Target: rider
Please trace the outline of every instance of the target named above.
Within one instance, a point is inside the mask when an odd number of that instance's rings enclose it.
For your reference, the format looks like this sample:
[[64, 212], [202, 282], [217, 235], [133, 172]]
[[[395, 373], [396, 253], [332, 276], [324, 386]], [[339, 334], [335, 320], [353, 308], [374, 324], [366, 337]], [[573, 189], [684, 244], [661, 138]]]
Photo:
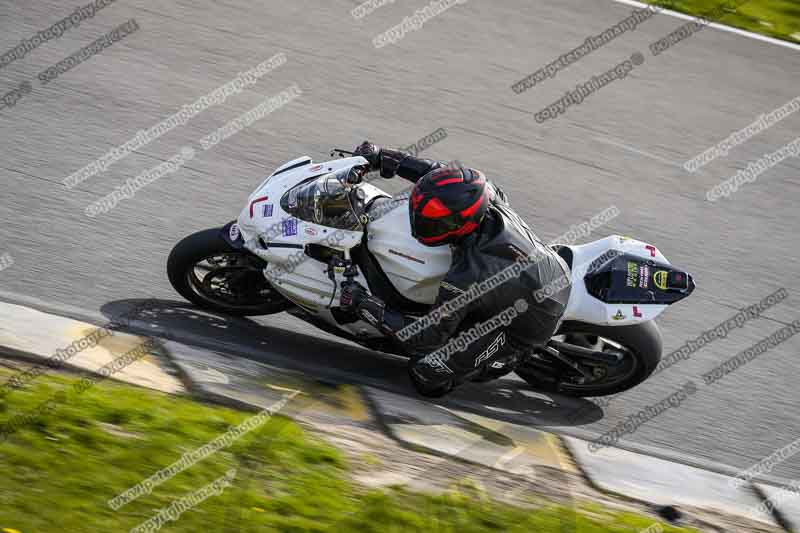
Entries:
[[[409, 199], [409, 210], [412, 234], [421, 243], [428, 246], [450, 245], [453, 253], [451, 267], [441, 284], [433, 312], [421, 319], [391, 309], [356, 282], [342, 283], [341, 308], [353, 311], [402, 345], [410, 357], [409, 376], [420, 394], [432, 397], [442, 396], [466, 381], [489, 381], [513, 371], [524, 355], [547, 342], [558, 328], [569, 297], [569, 267], [554, 251], [540, 240], [511, 208], [503, 192], [491, 183], [478, 170], [451, 167], [441, 162], [413, 157], [404, 152], [381, 148], [365, 140], [355, 151], [386, 179], [399, 176], [415, 183]], [[545, 292], [534, 294], [550, 284], [555, 289]], [[485, 291], [477, 291], [479, 283]]]

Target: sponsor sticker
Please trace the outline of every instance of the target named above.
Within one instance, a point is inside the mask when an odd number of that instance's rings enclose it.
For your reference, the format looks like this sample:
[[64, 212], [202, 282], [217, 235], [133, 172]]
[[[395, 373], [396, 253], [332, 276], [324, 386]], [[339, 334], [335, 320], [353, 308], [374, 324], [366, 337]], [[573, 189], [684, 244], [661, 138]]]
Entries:
[[272, 204], [265, 204], [263, 207], [263, 217], [267, 218], [273, 216], [274, 205]]
[[312, 236], [316, 236], [318, 235], [318, 231], [314, 228], [310, 226], [306, 226], [304, 229], [304, 233], [307, 235]]
[[667, 290], [667, 278], [668, 274], [667, 271], [656, 271], [653, 276], [653, 280], [656, 287], [662, 290]]
[[637, 306], [634, 305], [632, 308], [632, 312], [634, 317], [637, 318], [641, 318], [642, 316], [642, 314]]
[[622, 309], [618, 309], [617, 313], [611, 318], [614, 320], [622, 320], [626, 319], [626, 317], [621, 310]]
[[237, 223], [235, 223], [230, 226], [229, 231], [229, 237], [233, 242], [238, 241], [241, 235], [241, 233], [239, 227]]
[[626, 286], [636, 288], [639, 284], [639, 271], [637, 263], [633, 262], [627, 262], [627, 271]]
[[298, 223], [297, 219], [290, 218], [282, 221], [283, 236], [292, 236], [297, 235], [298, 227]]
[[251, 220], [254, 216], [254, 208], [257, 203], [260, 203], [265, 201], [268, 200], [268, 196], [265, 196], [254, 199], [250, 204], [250, 205], [249, 211]]
[[309, 170], [312, 172], [316, 172], [322, 169], [323, 167], [323, 165], [319, 164], [321, 165], [316, 165], [310, 168]]
[[648, 289], [649, 287], [650, 269], [648, 265], [639, 265], [639, 288]]

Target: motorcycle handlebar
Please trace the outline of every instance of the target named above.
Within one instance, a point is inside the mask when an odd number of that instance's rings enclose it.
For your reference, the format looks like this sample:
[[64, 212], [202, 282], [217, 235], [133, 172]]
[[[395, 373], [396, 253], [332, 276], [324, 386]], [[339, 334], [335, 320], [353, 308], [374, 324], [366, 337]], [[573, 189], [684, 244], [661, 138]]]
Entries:
[[334, 148], [331, 152], [331, 157], [335, 157], [337, 154], [341, 157], [343, 158], [347, 156], [355, 156], [355, 153], [350, 151], [336, 148]]

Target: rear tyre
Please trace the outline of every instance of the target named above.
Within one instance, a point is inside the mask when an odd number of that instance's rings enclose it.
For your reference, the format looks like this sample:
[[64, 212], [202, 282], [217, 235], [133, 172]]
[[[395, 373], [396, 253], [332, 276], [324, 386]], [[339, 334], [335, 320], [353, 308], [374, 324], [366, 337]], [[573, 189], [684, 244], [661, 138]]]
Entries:
[[604, 326], [573, 322], [564, 324], [556, 338], [562, 338], [564, 343], [594, 350], [621, 354], [621, 361], [613, 365], [573, 357], [584, 369], [591, 369], [592, 377], [588, 379], [576, 371], [536, 355], [530, 356], [514, 371], [536, 389], [577, 397], [588, 397], [612, 395], [633, 388], [648, 378], [659, 364], [662, 352], [662, 338], [658, 326], [653, 321], [627, 326]]
[[214, 228], [192, 234], [180, 241], [172, 250], [167, 261], [167, 271], [170, 282], [174, 289], [186, 299], [201, 308], [234, 316], [252, 316], [272, 314], [284, 311], [294, 306], [269, 284], [262, 272], [267, 263], [245, 250], [239, 250], [229, 245], [220, 235], [221, 228]]

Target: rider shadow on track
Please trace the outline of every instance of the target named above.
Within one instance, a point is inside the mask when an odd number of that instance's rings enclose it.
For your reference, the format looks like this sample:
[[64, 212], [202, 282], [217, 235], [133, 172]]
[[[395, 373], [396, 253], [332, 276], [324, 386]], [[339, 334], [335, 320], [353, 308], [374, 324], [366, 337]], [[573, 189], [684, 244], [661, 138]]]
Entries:
[[[407, 376], [407, 358], [369, 350], [348, 341], [334, 337], [286, 314], [260, 317], [258, 322], [251, 319], [218, 315], [196, 308], [185, 302], [156, 299], [128, 299], [109, 302], [100, 311], [111, 320], [125, 315], [123, 329], [132, 333], [149, 335], [175, 342], [222, 352], [277, 367], [301, 372], [320, 381], [364, 385], [406, 397], [427, 401], [417, 395]], [[430, 403], [516, 424], [543, 426], [579, 426], [592, 423], [603, 418], [603, 409], [587, 400], [536, 391], [513, 375], [489, 383], [465, 384], [446, 397]]]

